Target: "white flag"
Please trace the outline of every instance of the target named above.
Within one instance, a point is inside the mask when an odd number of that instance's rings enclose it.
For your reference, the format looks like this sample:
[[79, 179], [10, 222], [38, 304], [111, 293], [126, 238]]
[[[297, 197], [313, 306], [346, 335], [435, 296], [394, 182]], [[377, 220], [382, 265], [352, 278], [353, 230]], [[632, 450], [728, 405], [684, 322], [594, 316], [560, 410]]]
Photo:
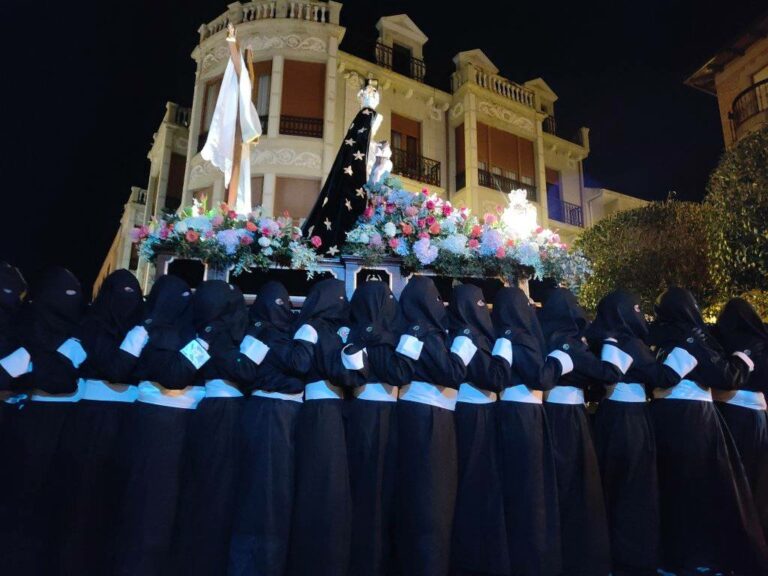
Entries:
[[236, 126], [239, 110], [239, 119], [242, 136], [242, 142], [236, 144], [243, 147], [242, 151], [237, 198], [235, 209], [238, 213], [246, 213], [252, 210], [250, 182], [250, 167], [249, 144], [263, 133], [258, 114], [251, 100], [252, 87], [242, 55], [240, 55], [241, 71], [239, 83], [231, 57], [228, 62], [220, 89], [206, 142], [201, 153], [202, 158], [210, 162], [225, 173], [225, 187], [229, 186], [232, 173], [234, 153]]

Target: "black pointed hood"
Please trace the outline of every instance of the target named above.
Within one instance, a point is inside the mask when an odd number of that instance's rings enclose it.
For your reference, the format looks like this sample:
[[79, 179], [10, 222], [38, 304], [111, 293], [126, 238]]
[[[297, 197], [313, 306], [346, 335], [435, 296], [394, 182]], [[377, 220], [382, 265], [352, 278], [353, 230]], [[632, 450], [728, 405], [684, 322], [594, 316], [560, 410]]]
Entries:
[[738, 351], [750, 350], [755, 353], [760, 352], [768, 356], [768, 329], [752, 306], [745, 300], [741, 298], [733, 298], [726, 303], [718, 317], [716, 325], [716, 336], [727, 352], [732, 353]]
[[451, 333], [453, 337], [463, 335], [471, 338], [474, 344], [481, 349], [490, 352], [494, 338], [494, 329], [490, 314], [481, 289], [477, 286], [470, 284], [461, 284], [453, 288], [448, 309]]
[[574, 294], [565, 288], [556, 288], [550, 292], [539, 316], [543, 333], [549, 348], [559, 347], [561, 343], [570, 340], [579, 340], [584, 336], [589, 324], [586, 314], [578, 303]]
[[178, 350], [189, 342], [195, 335], [193, 319], [192, 294], [190, 288], [186, 282], [177, 276], [166, 275], [159, 278], [153, 286], [147, 299], [144, 324], [150, 336], [150, 343], [157, 348], [169, 350]]
[[493, 307], [492, 317], [497, 337], [508, 338], [513, 344], [526, 340], [530, 345], [531, 341], [538, 346], [541, 356], [545, 354], [546, 346], [545, 339], [534, 308], [525, 292], [517, 287], [506, 287], [499, 290], [496, 294]]
[[196, 290], [193, 299], [193, 316], [196, 332], [213, 346], [229, 346], [242, 340], [247, 322], [247, 311], [241, 291], [221, 280], [208, 280], [200, 284]]
[[110, 274], [103, 282], [98, 294], [86, 312], [80, 332], [84, 340], [91, 331], [98, 332], [103, 331], [121, 340], [129, 330], [141, 322], [144, 315], [144, 305], [142, 291], [137, 279], [131, 272], [121, 269]]
[[272, 338], [274, 331], [284, 335], [292, 333], [296, 317], [292, 311], [289, 293], [281, 282], [271, 281], [263, 285], [255, 295], [255, 299], [250, 308], [248, 334], [267, 342]]
[[299, 326], [307, 323], [314, 324], [318, 322], [324, 323], [334, 331], [348, 323], [349, 319], [349, 303], [346, 297], [344, 282], [334, 279], [326, 279], [312, 286], [301, 310], [298, 321]]
[[647, 341], [649, 337], [649, 328], [641, 309], [639, 299], [636, 295], [620, 290], [616, 290], [603, 297], [598, 304], [596, 316], [588, 331], [587, 336], [590, 341], [601, 342], [607, 338], [614, 338], [620, 341], [626, 339], [637, 338], [643, 341]]
[[350, 303], [350, 333], [348, 341], [363, 346], [379, 344], [385, 344], [396, 345], [402, 328], [402, 321], [398, 304], [388, 285], [383, 282], [373, 281], [364, 283], [356, 288]]
[[400, 304], [406, 326], [405, 333], [421, 338], [430, 333], [438, 332], [444, 334], [448, 331], [449, 324], [448, 315], [439, 293], [432, 279], [424, 276], [413, 276], [400, 295]]

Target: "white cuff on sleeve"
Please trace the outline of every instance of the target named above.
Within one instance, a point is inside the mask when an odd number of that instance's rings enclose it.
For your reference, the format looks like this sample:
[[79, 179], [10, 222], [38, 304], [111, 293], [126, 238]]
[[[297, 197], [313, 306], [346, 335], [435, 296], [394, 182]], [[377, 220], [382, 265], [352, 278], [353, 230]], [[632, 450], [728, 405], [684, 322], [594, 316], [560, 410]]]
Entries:
[[748, 367], [750, 373], [754, 371], [754, 363], [748, 355], [744, 352], [740, 351], [737, 351], [732, 354], [741, 359]]
[[624, 375], [633, 363], [633, 358], [613, 344], [607, 343], [603, 345], [601, 352], [601, 360], [610, 363], [618, 368]]
[[498, 338], [495, 343], [492, 353], [493, 356], [499, 356], [503, 358], [507, 361], [510, 366], [513, 364], [513, 351], [512, 344], [510, 340], [506, 338]]
[[138, 325], [131, 329], [126, 335], [120, 346], [120, 349], [135, 357], [139, 357], [149, 338], [148, 333], [144, 326]]
[[79, 340], [75, 338], [68, 338], [56, 351], [69, 359], [73, 366], [77, 369], [84, 362], [87, 357], [87, 354], [83, 348]]
[[12, 378], [16, 378], [30, 371], [31, 357], [28, 351], [24, 347], [20, 347], [4, 358], [0, 359], [0, 365]]
[[260, 365], [263, 361], [270, 349], [264, 342], [250, 335], [246, 335], [240, 346], [240, 352], [246, 356], [257, 365]]
[[698, 363], [697, 359], [686, 350], [676, 346], [668, 355], [664, 362], [664, 365], [668, 366], [678, 374], [683, 379], [689, 373], [696, 367]]
[[302, 340], [308, 342], [312, 344], [316, 344], [318, 340], [318, 335], [316, 330], [312, 326], [308, 324], [303, 324], [297, 331], [294, 335], [293, 339], [298, 340]]
[[418, 360], [422, 351], [423, 343], [415, 337], [411, 335], [403, 334], [400, 339], [396, 351], [401, 354], [414, 360]]
[[462, 360], [465, 366], [469, 364], [477, 351], [477, 348], [469, 338], [465, 336], [457, 336], [453, 342], [450, 351], [458, 355]]
[[560, 364], [562, 369], [561, 371], [561, 375], [565, 375], [573, 371], [574, 366], [571, 357], [566, 352], [559, 350], [554, 350], [547, 355], [550, 357], [554, 357]]
[[210, 358], [210, 356], [202, 344], [199, 339], [193, 339], [179, 351], [185, 356], [193, 365], [198, 371]]
[[364, 361], [364, 357], [365, 349], [362, 349], [353, 354], [347, 354], [346, 347], [341, 351], [342, 363], [346, 369], [355, 371], [363, 369], [365, 364]]

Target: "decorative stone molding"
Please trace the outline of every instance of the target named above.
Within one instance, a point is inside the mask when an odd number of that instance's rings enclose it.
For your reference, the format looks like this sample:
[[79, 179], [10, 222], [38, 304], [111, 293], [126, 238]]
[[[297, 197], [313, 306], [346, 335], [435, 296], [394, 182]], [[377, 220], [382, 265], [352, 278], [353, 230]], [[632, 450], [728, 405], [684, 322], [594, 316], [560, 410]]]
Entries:
[[430, 97], [430, 98], [426, 100], [426, 105], [429, 116], [432, 120], [436, 121], [440, 121], [443, 117], [443, 113], [447, 111], [449, 107], [449, 103], [444, 103], [438, 106], [435, 106], [434, 97]]
[[228, 46], [220, 46], [213, 47], [203, 58], [202, 63], [202, 71], [205, 72], [227, 58], [229, 58], [229, 50]]
[[323, 39], [316, 37], [303, 37], [297, 34], [288, 34], [280, 36], [256, 36], [249, 39], [245, 44], [246, 49], [250, 49], [254, 51], [261, 51], [287, 48], [297, 50], [305, 50], [315, 52], [323, 53], [327, 51], [326, 43]]
[[464, 111], [464, 108], [463, 103], [459, 102], [454, 107], [451, 112], [452, 117], [454, 118], [458, 118], [463, 115]]
[[535, 125], [533, 121], [517, 114], [505, 108], [498, 106], [486, 101], [480, 101], [478, 105], [479, 111], [507, 123], [531, 133], [535, 133]]
[[251, 150], [251, 161], [252, 165], [270, 165], [291, 166], [316, 170], [321, 169], [321, 155], [310, 152], [298, 152], [292, 149], [284, 148], [274, 150], [255, 148]]
[[198, 178], [211, 176], [219, 172], [211, 163], [202, 159], [202, 158], [198, 156], [192, 161], [193, 165], [190, 172], [191, 178]]

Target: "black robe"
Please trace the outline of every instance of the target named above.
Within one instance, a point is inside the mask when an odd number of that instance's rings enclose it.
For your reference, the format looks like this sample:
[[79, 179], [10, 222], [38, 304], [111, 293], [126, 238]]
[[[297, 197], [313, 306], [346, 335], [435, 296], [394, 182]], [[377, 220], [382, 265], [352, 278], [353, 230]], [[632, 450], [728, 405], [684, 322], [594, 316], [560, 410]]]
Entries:
[[[192, 413], [189, 421], [184, 450], [182, 478], [173, 554], [175, 573], [181, 576], [224, 574], [227, 568], [232, 525], [236, 500], [235, 483], [238, 476], [241, 450], [240, 421], [244, 398], [240, 396], [227, 397], [205, 397]], [[195, 327], [199, 337], [207, 342], [210, 359], [198, 372], [196, 380], [197, 385], [204, 385], [211, 380], [221, 379], [236, 387], [234, 393], [255, 377], [256, 365], [240, 352], [239, 346], [244, 336], [247, 322], [247, 310], [241, 291], [221, 280], [204, 281], [196, 290], [193, 301]]]
[[[292, 576], [333, 576], [346, 573], [349, 567], [351, 528], [351, 499], [346, 441], [343, 418], [344, 402], [340, 399], [305, 399], [297, 424], [296, 439], [296, 486], [290, 547], [288, 573]], [[354, 387], [366, 374], [347, 370], [341, 363], [342, 337], [337, 333], [347, 319], [348, 311], [344, 283], [333, 278], [316, 284], [309, 293], [297, 322], [298, 326], [311, 325], [317, 333], [317, 343], [309, 349], [313, 359], [306, 378], [308, 384], [323, 380], [344, 388]]]
[[[552, 431], [561, 518], [563, 569], [567, 575], [606, 576], [611, 572], [611, 556], [607, 518], [598, 462], [594, 447], [591, 430], [584, 405], [560, 404], [547, 401], [545, 407]], [[560, 377], [556, 386], [570, 386], [585, 390], [592, 385], [617, 383], [623, 374], [617, 367], [594, 356], [581, 338], [588, 324], [572, 293], [561, 288], [555, 290], [546, 301], [540, 317], [544, 334], [549, 348], [567, 353], [573, 362], [573, 371]]]
[[322, 241], [317, 253], [331, 257], [337, 255], [346, 241], [346, 233], [352, 229], [367, 205], [367, 196], [363, 187], [367, 180], [367, 159], [372, 126], [377, 114], [373, 108], [362, 108], [355, 118], [346, 134], [323, 187], [312, 210], [303, 225], [302, 232], [307, 239], [317, 235]]
[[[20, 344], [16, 322], [17, 318], [27, 287], [25, 280], [17, 269], [5, 262], [0, 262], [0, 359], [5, 358], [19, 348]], [[15, 393], [13, 389], [17, 379], [0, 366], [0, 453], [7, 454], [7, 450], [4, 446], [2, 438], [6, 436], [4, 432], [4, 419], [15, 411], [14, 404], [4, 402]], [[2, 481], [0, 481], [0, 489], [2, 486]]]
[[[1, 557], [9, 564], [2, 574], [45, 575], [54, 570], [59, 548], [59, 534], [57, 529], [62, 520], [62, 497], [69, 490], [63, 481], [68, 463], [61, 460], [58, 455], [61, 434], [76, 405], [73, 401], [58, 402], [28, 401], [14, 417], [8, 432], [13, 447], [9, 469], [13, 471], [10, 488], [13, 498], [3, 531]], [[69, 271], [59, 267], [48, 270], [32, 287], [30, 297], [20, 315], [19, 326], [21, 343], [31, 354], [33, 371], [20, 378], [18, 387], [28, 392], [39, 391], [44, 394], [74, 396], [77, 391], [77, 369], [70, 359], [56, 350], [74, 334], [83, 309], [83, 297], [79, 282]]]
[[[397, 518], [396, 522], [398, 562], [402, 576], [420, 576], [425, 574], [444, 576], [450, 572], [452, 527], [458, 479], [458, 464], [454, 412], [448, 409], [401, 399], [398, 403], [398, 463], [396, 489]], [[466, 377], [466, 368], [459, 356], [450, 352], [446, 339], [447, 319], [444, 307], [433, 281], [426, 277], [413, 277], [402, 292], [400, 302], [407, 328], [406, 334], [419, 339], [423, 345], [419, 358], [413, 362], [413, 380], [456, 390]]]
[[[720, 402], [715, 403], [726, 421], [740, 454], [753, 494], [765, 536], [768, 540], [768, 412]], [[768, 329], [748, 303], [736, 297], [726, 304], [718, 319], [716, 330], [716, 335], [727, 351], [749, 350], [755, 369], [739, 389], [760, 393], [765, 397], [768, 392]]]
[[[350, 567], [349, 574], [353, 576], [381, 576], [392, 573], [393, 565], [393, 522], [395, 517], [394, 498], [397, 452], [397, 414], [395, 402], [355, 399], [347, 404], [346, 431], [352, 501], [352, 534]], [[351, 330], [348, 341], [353, 349], [366, 348], [369, 365], [368, 377], [360, 384], [383, 383], [398, 387], [410, 382], [412, 372], [409, 360], [394, 354], [400, 322], [399, 307], [387, 285], [381, 282], [368, 282], [357, 287], [351, 302]]]
[[[453, 529], [452, 556], [456, 574], [509, 574], [510, 568], [498, 447], [497, 402], [479, 404], [457, 401], [455, 414], [458, 462], [458, 484]], [[454, 287], [449, 308], [452, 337], [464, 336], [469, 338], [478, 349], [467, 366], [466, 382], [479, 389], [495, 393], [502, 390], [510, 375], [510, 366], [503, 358], [491, 355], [494, 336], [493, 325], [480, 288], [470, 284]]]
[[[500, 464], [503, 486], [505, 519], [512, 574], [530, 576], [558, 576], [562, 571], [560, 520], [552, 436], [543, 404], [512, 401], [500, 401], [498, 407]], [[508, 339], [512, 344], [513, 362], [505, 387], [524, 385], [533, 390], [544, 392], [550, 390], [561, 376], [562, 366], [555, 358], [544, 358], [545, 343], [535, 312], [526, 295], [518, 288], [503, 288], [496, 294], [492, 318], [497, 336]], [[521, 467], [520, 462], [529, 463]]]
[[[182, 481], [182, 456], [191, 410], [142, 402], [140, 394], [130, 418], [125, 448], [127, 455], [129, 472], [120, 514], [118, 518], [118, 542], [115, 570], [116, 575], [133, 576], [140, 574], [147, 576], [164, 574], [171, 570], [171, 551], [180, 485]], [[191, 292], [185, 281], [173, 276], [163, 276], [154, 285], [147, 301], [147, 317], [145, 324], [150, 337], [140, 356], [134, 375], [137, 381], [155, 382], [167, 390], [182, 390], [194, 384], [197, 369], [180, 351], [195, 335], [192, 319]]]
[[[296, 461], [296, 427], [302, 403], [291, 400], [253, 395], [246, 400], [241, 421], [242, 450], [240, 471], [236, 486], [236, 507], [227, 574], [231, 576], [283, 576], [286, 570], [293, 509]], [[293, 319], [288, 292], [282, 284], [270, 281], [260, 289], [250, 311], [249, 335], [260, 340], [270, 348], [256, 372], [255, 378], [244, 387], [247, 394], [256, 391], [268, 393], [301, 394], [304, 389], [304, 378], [312, 363], [311, 344], [293, 339]]]
[[[746, 475], [730, 432], [712, 402], [680, 399], [661, 399], [651, 403], [657, 442], [661, 522], [662, 562], [665, 569], [693, 569], [701, 567], [731, 570], [748, 574], [763, 574], [768, 572], [768, 552]], [[735, 389], [739, 387], [748, 374], [748, 365], [739, 358], [727, 356], [707, 331], [692, 295], [680, 288], [670, 288], [660, 299], [656, 306], [657, 320], [654, 332], [662, 359], [676, 348], [682, 348], [699, 362], [684, 378], [704, 388]]]
[[[68, 487], [64, 499], [66, 506], [63, 522], [59, 528], [62, 540], [59, 568], [62, 575], [88, 574], [96, 576], [110, 574], [113, 566], [116, 540], [115, 524], [128, 473], [126, 455], [122, 450], [133, 403], [82, 399], [77, 404], [62, 433], [60, 457], [67, 465], [65, 482]], [[135, 384], [132, 374], [139, 358], [120, 348], [127, 332], [142, 320], [143, 314], [143, 300], [140, 286], [134, 275], [125, 270], [118, 270], [106, 278], [78, 331], [88, 357], [80, 368], [80, 376], [84, 379], [100, 380], [119, 385]]]

